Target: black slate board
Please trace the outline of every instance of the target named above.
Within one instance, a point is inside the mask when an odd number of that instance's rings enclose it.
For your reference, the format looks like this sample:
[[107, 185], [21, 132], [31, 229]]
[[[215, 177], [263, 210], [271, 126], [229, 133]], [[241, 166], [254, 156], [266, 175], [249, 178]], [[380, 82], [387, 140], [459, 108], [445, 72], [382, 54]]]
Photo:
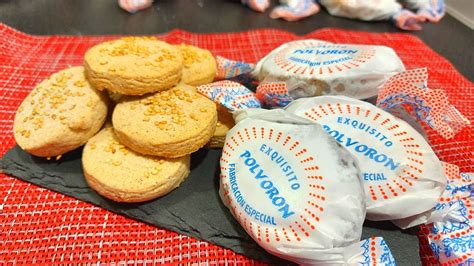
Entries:
[[[32, 156], [15, 146], [4, 155], [0, 165], [3, 172], [23, 180], [49, 189], [99, 206], [105, 209], [154, 225], [210, 242], [229, 249], [252, 258], [275, 264], [281, 264], [288, 263], [267, 253], [255, 243], [233, 218], [225, 206], [221, 203], [218, 193], [219, 179], [218, 181], [220, 150], [210, 150], [202, 149], [192, 155], [191, 174], [180, 187], [162, 198], [144, 203], [126, 204], [113, 202], [102, 197], [87, 186], [82, 173], [81, 158], [82, 148], [64, 155], [60, 161], [48, 160]], [[420, 264], [418, 241], [416, 234], [417, 229], [402, 231], [388, 222], [365, 222], [362, 239], [372, 236], [382, 236], [386, 241], [399, 265], [416, 265]]]

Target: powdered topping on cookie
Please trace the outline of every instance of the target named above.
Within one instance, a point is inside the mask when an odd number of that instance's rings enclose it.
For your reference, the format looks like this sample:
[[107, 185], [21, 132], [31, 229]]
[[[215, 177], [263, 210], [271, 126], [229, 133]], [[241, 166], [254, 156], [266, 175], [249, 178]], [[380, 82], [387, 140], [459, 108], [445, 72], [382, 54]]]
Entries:
[[190, 159], [188, 155], [180, 158], [168, 159], [158, 157], [142, 155], [131, 150], [120, 144], [111, 127], [107, 127], [100, 132], [88, 142], [83, 152], [83, 166], [86, 180], [91, 186], [95, 190], [102, 195], [113, 200], [123, 202], [137, 202], [149, 200], [162, 196], [178, 186], [186, 177], [189, 173], [189, 165]]
[[193, 87], [182, 84], [170, 90], [139, 98], [129, 98], [119, 103], [114, 111], [113, 118], [113, 124], [118, 136], [122, 143], [138, 152], [146, 154], [168, 157], [179, 157], [195, 151], [207, 143], [215, 130], [217, 115], [215, 104], [205, 97], [197, 93]]
[[183, 59], [179, 50], [171, 45], [151, 37], [127, 37], [99, 44], [89, 49], [85, 54], [84, 63], [88, 80], [99, 90], [106, 90], [127, 95], [142, 95], [148, 93], [165, 90], [170, 88], [177, 84], [180, 80], [183, 67]]
[[43, 81], [35, 88], [31, 92], [22, 103], [17, 112], [14, 124], [14, 133], [17, 143], [25, 150], [37, 156], [48, 157], [56, 156], [81, 146], [100, 129], [107, 113], [107, 99], [99, 92], [93, 89], [85, 79], [83, 67], [73, 67], [54, 74], [49, 78]]
[[181, 82], [191, 85], [196, 86], [209, 83], [213, 81], [216, 75], [217, 68], [216, 65], [216, 61], [210, 51], [193, 46], [189, 45], [183, 44], [176, 46], [180, 51], [183, 57], [184, 65], [183, 73]]

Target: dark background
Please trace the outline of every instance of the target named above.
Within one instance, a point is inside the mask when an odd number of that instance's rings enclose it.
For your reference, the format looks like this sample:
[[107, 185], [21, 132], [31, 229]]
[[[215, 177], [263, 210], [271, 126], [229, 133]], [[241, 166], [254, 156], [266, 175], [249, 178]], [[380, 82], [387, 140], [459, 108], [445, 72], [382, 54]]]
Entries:
[[[317, 29], [329, 27], [364, 31], [381, 32], [401, 32], [389, 22], [364, 22], [330, 16], [325, 10], [311, 17], [298, 22], [288, 22], [281, 20], [273, 20], [268, 17], [271, 8], [264, 14], [258, 13], [240, 4], [240, 0], [156, 0], [152, 7], [132, 15], [120, 9], [116, 0], [0, 0], [0, 21], [19, 30], [32, 34], [43, 35], [59, 34], [76, 35], [123, 34], [152, 34], [165, 32], [178, 28], [193, 32], [217, 32], [240, 31], [259, 28], [278, 28], [298, 34], [304, 34]], [[447, 14], [439, 24], [424, 24], [421, 32], [410, 32], [419, 37], [433, 49], [446, 58], [465, 76], [472, 81], [474, 77], [473, 65], [474, 61], [474, 31]], [[272, 0], [272, 7], [277, 4], [277, 0]]]

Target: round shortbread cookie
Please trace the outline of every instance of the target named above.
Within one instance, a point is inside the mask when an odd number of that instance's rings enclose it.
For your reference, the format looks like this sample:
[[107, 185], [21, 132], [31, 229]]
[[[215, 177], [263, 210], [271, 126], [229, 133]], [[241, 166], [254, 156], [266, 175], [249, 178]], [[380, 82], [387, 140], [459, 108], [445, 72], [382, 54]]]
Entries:
[[154, 92], [166, 90], [177, 84], [181, 78], [183, 66], [183, 59], [179, 50], [171, 45], [164, 42], [160, 41], [153, 37], [127, 37], [120, 39], [99, 44], [89, 49], [86, 53], [84, 59], [84, 64], [86, 71], [86, 75], [90, 83], [98, 90], [106, 90], [127, 95], [141, 95]]
[[219, 104], [216, 104], [216, 107], [218, 116], [218, 120], [216, 125], [216, 129], [208, 144], [205, 146], [212, 148], [222, 148], [224, 144], [226, 136], [228, 132], [235, 124], [234, 120], [231, 113], [224, 107]]
[[142, 155], [134, 152], [119, 143], [112, 127], [106, 127], [95, 136], [89, 140], [84, 149], [82, 159], [84, 175], [89, 186], [103, 196], [112, 200], [120, 202], [141, 202], [151, 200], [163, 196], [179, 186], [189, 174], [190, 159], [189, 155], [183, 157], [172, 159], [168, 159], [152, 156]]
[[14, 121], [14, 136], [17, 143], [22, 149], [34, 155], [44, 157], [54, 157], [75, 149], [84, 144], [90, 138], [99, 131], [105, 120], [107, 113], [107, 97], [101, 93], [92, 88], [85, 78], [83, 66], [63, 70], [56, 73], [36, 86], [24, 100], [18, 109]]
[[205, 145], [213, 135], [216, 126], [217, 114], [215, 104], [210, 100], [196, 92], [195, 88], [184, 84], [180, 84], [172, 89], [144, 97], [123, 99], [115, 108], [112, 119], [114, 128], [120, 142], [139, 153], [172, 158], [180, 157], [193, 152]]
[[205, 84], [210, 83], [214, 80], [217, 70], [216, 62], [214, 57], [209, 50], [202, 49], [194, 46], [182, 44], [176, 46], [181, 52], [183, 57], [184, 65], [181, 81], [182, 82], [189, 85], [197, 86]]

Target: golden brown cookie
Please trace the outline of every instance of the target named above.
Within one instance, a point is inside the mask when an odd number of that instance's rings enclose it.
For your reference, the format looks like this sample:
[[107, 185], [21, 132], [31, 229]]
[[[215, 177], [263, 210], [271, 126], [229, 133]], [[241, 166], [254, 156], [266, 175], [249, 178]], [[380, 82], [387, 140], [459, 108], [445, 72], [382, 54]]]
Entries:
[[172, 158], [180, 157], [194, 152], [206, 144], [212, 136], [216, 127], [217, 115], [215, 104], [210, 100], [196, 92], [195, 88], [184, 84], [180, 84], [172, 89], [147, 96], [125, 99], [118, 103], [113, 113], [113, 126], [120, 142], [139, 153]]
[[184, 69], [183, 69], [181, 82], [190, 85], [196, 86], [205, 84], [210, 83], [214, 80], [216, 73], [217, 69], [216, 62], [214, 57], [209, 50], [202, 49], [194, 46], [182, 44], [180, 45], [176, 45], [175, 47], [179, 48], [182, 54], [184, 62]]
[[36, 86], [24, 100], [18, 109], [14, 121], [14, 136], [17, 143], [22, 149], [34, 155], [44, 157], [54, 157], [75, 149], [84, 144], [90, 138], [99, 131], [105, 120], [107, 113], [107, 97], [91, 87], [85, 78], [83, 67], [73, 67], [58, 72]]
[[112, 127], [107, 127], [102, 130], [95, 136], [89, 140], [84, 149], [82, 159], [84, 174], [86, 180], [90, 187], [103, 196], [115, 201], [122, 202], [141, 202], [146, 201], [160, 197], [168, 193], [180, 185], [189, 174], [190, 159], [189, 155], [183, 157], [172, 159], [168, 159], [152, 156], [142, 155], [134, 152], [119, 143], [115, 135]]
[[106, 90], [127, 95], [141, 95], [154, 92], [161, 91], [171, 88], [179, 82], [181, 78], [183, 66], [183, 59], [179, 50], [173, 46], [152, 37], [127, 37], [124, 38], [99, 44], [89, 49], [86, 53], [84, 59], [84, 64], [86, 71], [86, 75], [90, 83], [98, 90]]
[[222, 148], [224, 144], [227, 132], [235, 125], [235, 123], [231, 113], [224, 107], [219, 104], [216, 104], [218, 119], [215, 132], [206, 146], [212, 148]]

